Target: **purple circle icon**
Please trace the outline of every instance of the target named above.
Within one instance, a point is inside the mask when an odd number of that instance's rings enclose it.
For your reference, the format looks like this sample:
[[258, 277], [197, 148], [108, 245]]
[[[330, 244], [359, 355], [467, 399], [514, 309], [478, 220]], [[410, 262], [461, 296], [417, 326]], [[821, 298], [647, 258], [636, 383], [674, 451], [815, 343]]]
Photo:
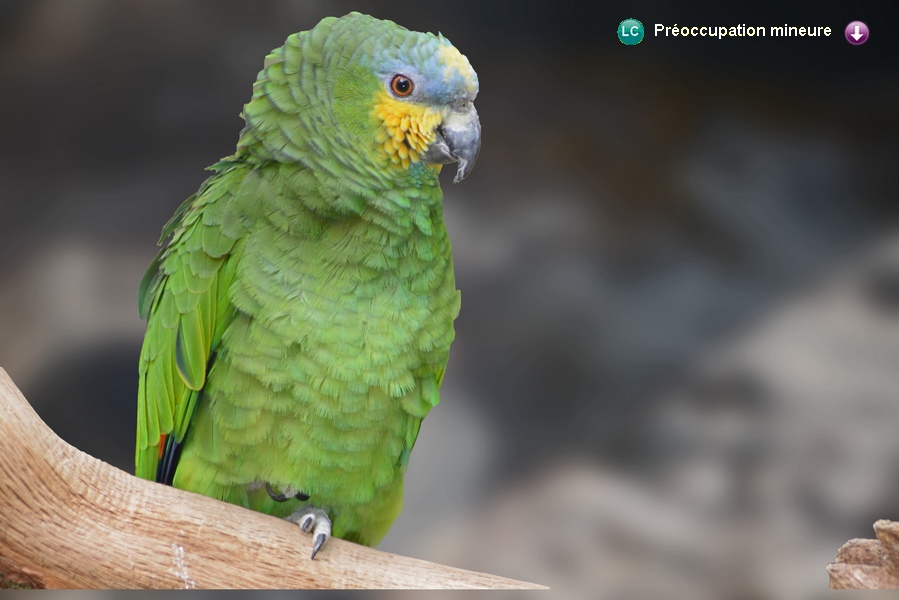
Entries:
[[847, 25], [844, 34], [845, 34], [845, 38], [851, 45], [861, 45], [867, 42], [869, 37], [869, 30], [867, 25], [861, 21], [853, 21]]

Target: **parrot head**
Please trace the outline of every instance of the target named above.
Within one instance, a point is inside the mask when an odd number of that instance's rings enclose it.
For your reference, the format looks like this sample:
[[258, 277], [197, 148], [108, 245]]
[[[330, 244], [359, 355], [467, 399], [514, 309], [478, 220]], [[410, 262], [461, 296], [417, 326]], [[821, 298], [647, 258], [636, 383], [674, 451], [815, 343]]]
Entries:
[[419, 160], [427, 164], [458, 163], [455, 183], [465, 178], [474, 166], [480, 147], [480, 125], [474, 101], [478, 91], [477, 76], [469, 62], [445, 37], [405, 31], [405, 42], [397, 47], [384, 44], [376, 48], [373, 65], [384, 87], [376, 99], [375, 114], [382, 127], [379, 138], [387, 155], [404, 166]]
[[479, 154], [481, 135], [480, 124], [474, 102], [478, 92], [478, 78], [466, 57], [441, 35], [410, 31], [392, 22], [352, 12], [341, 18], [325, 18], [313, 29], [290, 36], [284, 45], [270, 53], [254, 87], [254, 97], [244, 108], [245, 127], [238, 145], [276, 160], [297, 160], [331, 175], [350, 174], [369, 186], [407, 180], [435, 182], [442, 164], [457, 163], [455, 183], [469, 175]]

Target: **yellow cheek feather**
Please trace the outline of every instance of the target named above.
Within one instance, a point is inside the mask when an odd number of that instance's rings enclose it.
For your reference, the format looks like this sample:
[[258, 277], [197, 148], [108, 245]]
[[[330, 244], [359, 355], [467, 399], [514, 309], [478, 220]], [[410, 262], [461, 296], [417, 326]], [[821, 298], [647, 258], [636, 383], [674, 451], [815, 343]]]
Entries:
[[412, 163], [417, 162], [421, 155], [434, 140], [436, 135], [435, 130], [444, 118], [443, 110], [398, 100], [384, 90], [377, 95], [372, 116], [381, 126], [377, 139], [380, 147], [390, 162], [408, 169]]

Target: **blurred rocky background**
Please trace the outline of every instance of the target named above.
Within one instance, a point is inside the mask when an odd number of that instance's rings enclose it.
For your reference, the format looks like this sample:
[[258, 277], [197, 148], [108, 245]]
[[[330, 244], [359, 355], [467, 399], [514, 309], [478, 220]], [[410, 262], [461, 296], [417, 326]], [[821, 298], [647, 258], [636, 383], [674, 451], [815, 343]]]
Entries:
[[[417, 30], [442, 31], [469, 57], [480, 76], [483, 152], [473, 176], [461, 185], [443, 184], [463, 306], [441, 404], [426, 421], [407, 475], [407, 506], [382, 549], [546, 584], [561, 598], [750, 598], [823, 596], [828, 582], [824, 567], [850, 537], [871, 537], [875, 518], [899, 519], [899, 168], [899, 17], [893, 2], [817, 3], [804, 7], [765, 2], [730, 10], [717, 3], [375, 2], [172, 0], [0, 0], [0, 361], [48, 423], [68, 442], [125, 470], [132, 469], [137, 359], [144, 326], [137, 316], [136, 290], [163, 224], [206, 177], [202, 168], [231, 153], [242, 123], [238, 115], [267, 51], [322, 18], [359, 9]], [[651, 36], [654, 23], [673, 25], [828, 25], [836, 32], [825, 39], [659, 39]], [[637, 47], [624, 47], [615, 36], [617, 24], [627, 16], [643, 20], [648, 37]], [[843, 26], [857, 18], [871, 27], [870, 43], [854, 48], [842, 39]]]

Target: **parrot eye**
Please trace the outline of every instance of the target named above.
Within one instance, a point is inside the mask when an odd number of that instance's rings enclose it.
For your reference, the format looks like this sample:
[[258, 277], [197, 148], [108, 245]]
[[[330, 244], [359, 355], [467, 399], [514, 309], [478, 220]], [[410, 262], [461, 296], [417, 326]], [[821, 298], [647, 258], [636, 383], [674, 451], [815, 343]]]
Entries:
[[394, 94], [399, 97], [407, 97], [413, 92], [413, 84], [410, 78], [403, 75], [396, 75], [392, 80], [391, 85], [391, 89]]

